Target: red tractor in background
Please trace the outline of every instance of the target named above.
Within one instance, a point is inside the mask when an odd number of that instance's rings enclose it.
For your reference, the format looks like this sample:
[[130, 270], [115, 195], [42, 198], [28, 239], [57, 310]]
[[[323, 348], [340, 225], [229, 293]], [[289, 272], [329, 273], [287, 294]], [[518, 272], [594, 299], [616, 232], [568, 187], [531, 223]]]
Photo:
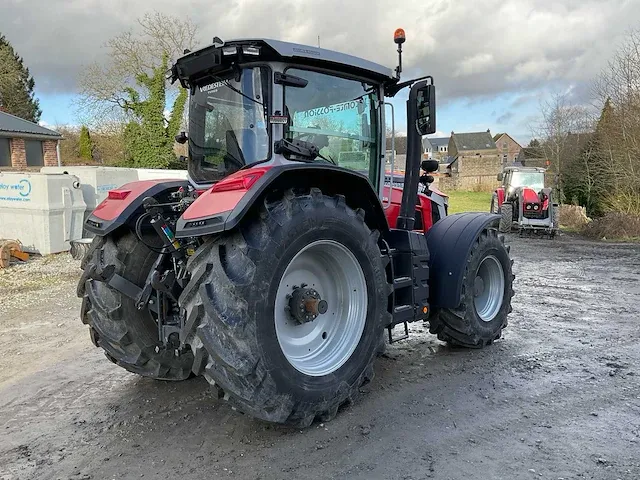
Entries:
[[545, 168], [512, 166], [504, 168], [503, 173], [498, 174], [498, 180], [502, 182], [502, 186], [495, 191], [492, 197], [490, 211], [501, 215], [499, 231], [505, 233], [516, 229], [522, 235], [526, 233], [541, 233], [546, 234], [551, 238], [555, 236], [558, 230], [558, 207], [553, 198], [552, 189], [545, 187]]
[[[361, 386], [373, 378], [373, 361], [398, 325], [428, 320], [431, 333], [453, 345], [480, 349], [500, 337], [511, 308], [513, 274], [509, 249], [496, 231], [500, 217], [487, 213], [447, 214], [447, 197], [430, 187], [438, 163], [422, 160], [421, 136], [435, 132], [435, 88], [431, 76], [400, 82], [401, 61], [395, 70], [353, 56], [309, 46], [266, 39], [248, 39], [224, 42], [216, 37], [212, 45], [180, 57], [172, 68], [171, 78], [190, 91], [188, 129], [175, 139], [188, 145], [188, 180], [136, 181], [111, 191], [86, 220], [86, 228], [97, 235], [82, 262], [83, 274], [77, 290], [82, 301], [81, 316], [95, 345], [103, 349], [110, 360], [129, 371], [155, 379], [180, 380], [200, 374], [238, 410], [264, 420], [301, 427], [333, 418], [339, 407], [356, 399]], [[385, 175], [385, 97], [392, 97], [407, 86], [407, 156], [402, 188]], [[404, 31], [396, 31], [395, 42], [401, 55]]]

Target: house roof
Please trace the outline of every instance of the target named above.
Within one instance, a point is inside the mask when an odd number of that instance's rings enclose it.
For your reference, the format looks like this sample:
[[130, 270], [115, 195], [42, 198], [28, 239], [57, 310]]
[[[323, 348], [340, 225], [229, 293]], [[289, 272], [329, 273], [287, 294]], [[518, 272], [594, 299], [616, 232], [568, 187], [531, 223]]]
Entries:
[[441, 146], [448, 146], [449, 141], [450, 137], [443, 137], [431, 138], [425, 137], [423, 140], [423, 146], [426, 150], [426, 147], [427, 149], [429, 144], [434, 148], [436, 149]]
[[46, 128], [34, 123], [4, 112], [0, 112], [0, 136], [5, 137], [28, 137], [37, 138], [58, 139], [62, 138], [62, 134]]
[[487, 150], [492, 150], [497, 148], [495, 143], [489, 132], [485, 131], [486, 132], [456, 133], [452, 133], [452, 138], [458, 151]]
[[494, 135], [493, 138], [494, 142], [496, 142], [504, 135], [505, 135], [510, 138], [513, 142], [521, 148], [523, 148], [514, 138], [507, 133], [505, 132]]

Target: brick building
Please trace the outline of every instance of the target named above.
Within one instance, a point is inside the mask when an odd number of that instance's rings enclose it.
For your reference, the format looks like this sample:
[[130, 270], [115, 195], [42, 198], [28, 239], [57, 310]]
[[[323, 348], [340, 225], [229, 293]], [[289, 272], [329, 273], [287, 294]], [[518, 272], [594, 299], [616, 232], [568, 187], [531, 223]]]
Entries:
[[52, 130], [43, 127], [37, 124], [0, 111], [0, 168], [14, 168], [21, 169], [29, 167], [48, 166], [55, 166], [59, 165], [58, 143], [62, 135]]
[[506, 133], [495, 134], [493, 138], [499, 153], [503, 167], [514, 163], [518, 158], [522, 150], [522, 146], [509, 135]]

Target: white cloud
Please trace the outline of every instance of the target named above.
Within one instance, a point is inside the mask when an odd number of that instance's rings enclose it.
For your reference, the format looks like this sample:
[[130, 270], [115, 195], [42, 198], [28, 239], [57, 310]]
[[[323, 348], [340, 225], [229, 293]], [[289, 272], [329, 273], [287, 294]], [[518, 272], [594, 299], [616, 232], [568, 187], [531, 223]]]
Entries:
[[584, 85], [600, 70], [628, 28], [635, 26], [640, 15], [640, 2], [625, 0], [485, 0], [434, 0], [427, 2], [420, 0], [362, 0], [347, 2], [340, 0], [223, 0], [213, 3], [207, 0], [136, 2], [123, 0], [4, 0], [2, 10], [12, 14], [0, 17], [0, 30], [14, 45], [33, 73], [40, 92], [73, 92], [78, 72], [87, 64], [102, 58], [105, 52], [101, 47], [107, 39], [126, 28], [135, 26], [135, 19], [151, 9], [182, 17], [190, 16], [199, 23], [202, 43], [209, 43], [215, 34], [226, 40], [235, 37], [268, 37], [316, 45], [318, 35], [323, 47], [357, 55], [391, 67], [396, 65], [396, 55], [392, 37], [394, 29], [402, 26], [407, 33], [404, 55], [405, 75], [433, 74], [442, 100], [493, 96], [505, 92], [526, 92], [537, 89], [551, 82], [563, 88], [569, 84]]
[[492, 54], [486, 53], [480, 53], [470, 57], [464, 58], [458, 65], [453, 75], [454, 77], [467, 76], [475, 74], [485, 73], [493, 68], [496, 62]]

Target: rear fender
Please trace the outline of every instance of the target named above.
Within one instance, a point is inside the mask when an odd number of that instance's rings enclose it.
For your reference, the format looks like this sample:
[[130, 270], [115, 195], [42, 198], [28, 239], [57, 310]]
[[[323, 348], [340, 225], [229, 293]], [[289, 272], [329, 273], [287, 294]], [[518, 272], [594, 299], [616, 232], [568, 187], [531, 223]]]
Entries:
[[112, 191], [117, 192], [124, 198], [112, 198], [108, 197], [97, 206], [85, 222], [85, 229], [99, 236], [105, 236], [125, 224], [133, 225], [143, 210], [143, 200], [148, 197], [154, 197], [162, 203], [167, 202], [169, 193], [175, 192], [181, 187], [186, 188], [189, 183], [185, 180], [147, 180], [128, 183]]
[[471, 250], [475, 242], [484, 229], [499, 225], [500, 215], [485, 213], [462, 213], [448, 216], [434, 224], [427, 234], [427, 242], [430, 254], [430, 298], [429, 303], [433, 306], [443, 308], [456, 308], [460, 304], [464, 271]]
[[352, 208], [361, 208], [365, 210], [365, 221], [370, 228], [386, 232], [388, 227], [380, 201], [371, 184], [365, 176], [356, 172], [332, 165], [300, 163], [271, 166], [258, 165], [250, 169], [241, 170], [223, 180], [236, 180], [251, 175], [252, 170], [260, 177], [246, 189], [238, 183], [239, 188], [225, 191], [216, 191], [215, 185], [201, 195], [181, 216], [176, 225], [176, 237], [181, 238], [202, 236], [216, 234], [235, 228], [252, 209], [259, 207], [270, 192], [282, 192], [291, 188], [308, 189], [314, 187], [319, 188], [323, 193], [331, 196], [344, 194], [346, 203]]

